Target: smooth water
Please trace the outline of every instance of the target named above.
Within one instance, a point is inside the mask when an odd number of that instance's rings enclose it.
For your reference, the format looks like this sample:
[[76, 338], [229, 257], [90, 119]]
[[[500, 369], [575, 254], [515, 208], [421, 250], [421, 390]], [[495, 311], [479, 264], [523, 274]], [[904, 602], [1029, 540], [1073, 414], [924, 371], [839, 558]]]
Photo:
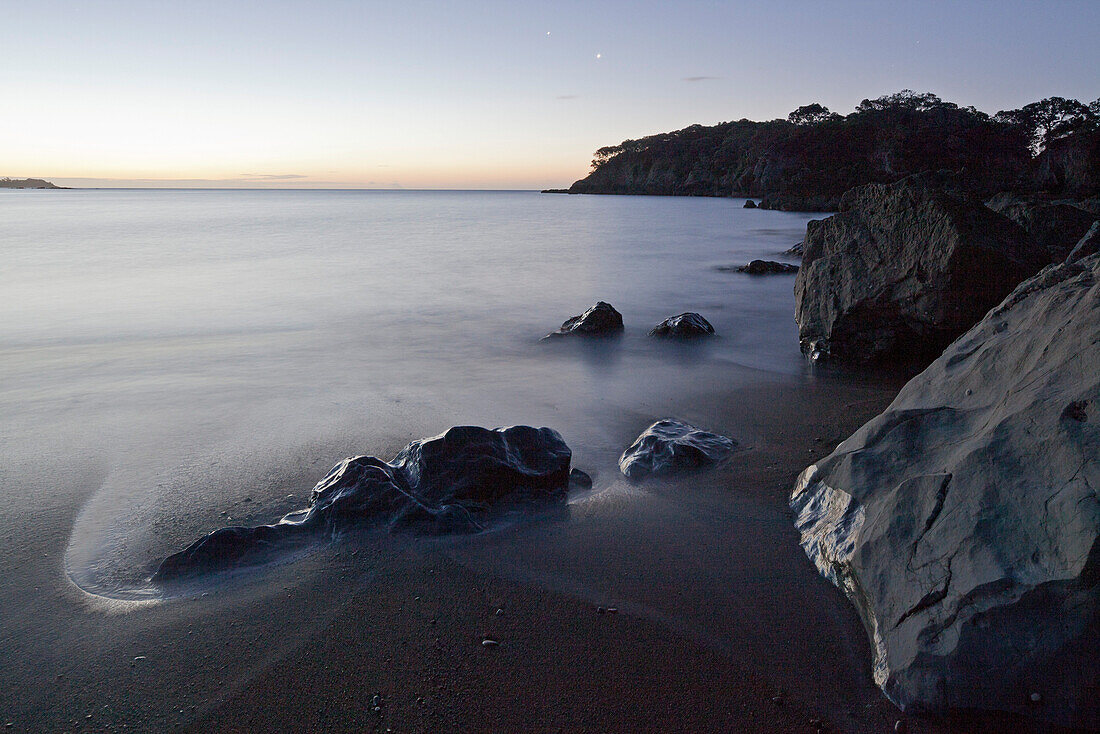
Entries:
[[[0, 192], [3, 252], [0, 274], [0, 435], [5, 449], [3, 526], [23, 522], [17, 508], [41, 504], [49, 490], [42, 476], [79, 461], [85, 486], [70, 501], [78, 504], [65, 565], [82, 587], [109, 590], [134, 583], [181, 543], [227, 522], [269, 520], [302, 505], [311, 484], [346, 453], [371, 453], [388, 458], [407, 441], [460, 423], [549, 425], [562, 433], [581, 467], [610, 475], [623, 444], [622, 421], [643, 427], [690, 396], [759, 380], [803, 380], [790, 276], [754, 277], [716, 270], [760, 257], [784, 260], [780, 253], [801, 239], [810, 215], [742, 209], [742, 199], [539, 195], [529, 192], [74, 190]], [[540, 342], [539, 338], [598, 300], [610, 301], [624, 316], [626, 335], [600, 343]], [[688, 310], [702, 312], [720, 336], [704, 343], [666, 344], [645, 336], [660, 319]]]

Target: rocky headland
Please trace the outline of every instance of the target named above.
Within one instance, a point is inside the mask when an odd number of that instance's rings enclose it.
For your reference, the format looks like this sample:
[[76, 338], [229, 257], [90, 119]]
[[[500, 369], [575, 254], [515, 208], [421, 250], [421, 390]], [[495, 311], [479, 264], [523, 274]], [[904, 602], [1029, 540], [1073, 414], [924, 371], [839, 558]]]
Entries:
[[754, 197], [760, 208], [800, 211], [836, 211], [842, 195], [852, 188], [871, 183], [890, 183], [927, 170], [955, 172], [974, 197], [986, 198], [1005, 191], [1050, 198], [1086, 199], [1100, 194], [1100, 106], [1054, 97], [993, 115], [940, 99], [936, 94], [906, 91], [862, 101], [850, 115], [839, 115], [818, 104], [803, 105], [785, 119], [760, 122], [744, 119], [711, 126], [695, 125], [598, 149], [590, 173], [570, 186], [569, 193]]
[[5, 177], [0, 179], [0, 189], [62, 189], [68, 187], [60, 187], [46, 180], [33, 178], [15, 179]]

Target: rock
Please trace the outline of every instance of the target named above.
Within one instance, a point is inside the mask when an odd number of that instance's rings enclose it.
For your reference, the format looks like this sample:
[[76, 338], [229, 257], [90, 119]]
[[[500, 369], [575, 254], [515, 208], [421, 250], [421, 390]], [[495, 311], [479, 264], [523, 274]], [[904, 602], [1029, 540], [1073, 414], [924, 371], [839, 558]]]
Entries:
[[751, 199], [749, 199], [744, 202], [743, 208], [748, 209], [757, 209], [757, 204]]
[[572, 317], [564, 322], [558, 330], [547, 335], [544, 339], [571, 335], [594, 336], [614, 334], [622, 332], [624, 328], [621, 314], [612, 306], [606, 302], [600, 301], [580, 315]]
[[1048, 251], [1050, 262], [1062, 262], [1074, 246], [1087, 232], [1096, 219], [1095, 215], [1069, 202], [1047, 202], [1021, 199], [1008, 194], [999, 194], [985, 203], [988, 207], [1014, 221], [1024, 229], [1035, 245]]
[[499, 642], [493, 639], [486, 638], [482, 640], [482, 647], [494, 647], [499, 645]]
[[156, 583], [168, 582], [181, 577], [261, 561], [274, 549], [320, 536], [332, 536], [367, 523], [385, 522], [391, 527], [431, 533], [480, 531], [476, 516], [497, 503], [509, 499], [564, 499], [570, 472], [571, 451], [558, 433], [548, 428], [521, 426], [492, 429], [461, 425], [438, 436], [411, 442], [388, 463], [371, 456], [358, 456], [341, 461], [313, 488], [307, 508], [288, 514], [276, 524], [253, 527], [230, 527], [217, 530], [163, 561], [152, 579]]
[[804, 253], [804, 242], [799, 242], [784, 252], [783, 254], [790, 257], [796, 257], [801, 258]]
[[569, 485], [584, 489], [590, 489], [593, 485], [592, 478], [586, 473], [578, 469], [574, 468], [569, 472]]
[[660, 473], [680, 468], [705, 466], [715, 464], [726, 458], [735, 449], [736, 441], [727, 437], [707, 432], [675, 419], [667, 418], [656, 422], [646, 429], [622, 455], [619, 460], [619, 466], [622, 473], [630, 479], [640, 479], [652, 473]]
[[[839, 586], [858, 609], [871, 639], [874, 680], [904, 710], [984, 709], [1029, 714], [1054, 725], [1100, 728], [1100, 723], [1100, 537], [1100, 369], [1100, 253], [1081, 261], [1047, 267], [1017, 288], [901, 391], [892, 404], [800, 477], [790, 500], [803, 548], [821, 572]], [[1045, 691], [1042, 709], [1026, 706], [1029, 692]]]
[[688, 338], [714, 335], [715, 331], [712, 325], [703, 317], [699, 314], [694, 312], [686, 312], [675, 316], [669, 317], [657, 325], [649, 332], [649, 336], [658, 337], [665, 337]]
[[786, 274], [797, 273], [800, 267], [796, 265], [758, 259], [752, 261], [746, 265], [738, 267], [736, 271], [753, 275], [778, 274]]
[[1065, 262], [1070, 263], [1084, 259], [1100, 251], [1100, 221], [1095, 221], [1087, 232], [1075, 246], [1067, 257]]
[[896, 361], [925, 364], [1008, 294], [1014, 286], [1048, 262], [1047, 252], [1031, 243], [1019, 226], [990, 210], [980, 202], [948, 194], [927, 177], [914, 176], [890, 185], [873, 184], [854, 189], [843, 196], [840, 214], [808, 223], [802, 267], [795, 282], [796, 314], [803, 352], [850, 362]]

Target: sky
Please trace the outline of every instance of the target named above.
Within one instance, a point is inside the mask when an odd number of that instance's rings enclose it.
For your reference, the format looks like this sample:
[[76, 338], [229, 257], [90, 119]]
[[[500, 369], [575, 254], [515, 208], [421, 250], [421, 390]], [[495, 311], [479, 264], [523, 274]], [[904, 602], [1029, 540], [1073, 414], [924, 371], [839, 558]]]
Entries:
[[752, 0], [748, 2], [573, 2], [569, 0], [445, 2], [343, 0], [279, 1], [146, 0], [135, 2], [0, 0], [0, 104], [0, 176], [46, 178], [65, 186], [124, 186], [423, 188], [533, 189], [566, 186], [586, 174], [594, 151], [601, 146], [699, 123], [784, 117], [799, 105], [817, 101], [845, 115], [862, 100], [909, 88], [992, 113], [1055, 95], [1090, 101], [1100, 96], [1100, 0], [850, 2], [838, 0]]

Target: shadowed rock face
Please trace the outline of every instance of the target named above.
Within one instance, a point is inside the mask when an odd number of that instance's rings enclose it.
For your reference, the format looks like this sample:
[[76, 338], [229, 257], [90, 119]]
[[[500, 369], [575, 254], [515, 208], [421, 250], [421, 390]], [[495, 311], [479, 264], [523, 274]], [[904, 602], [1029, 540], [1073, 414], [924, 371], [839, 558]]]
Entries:
[[887, 410], [802, 474], [790, 500], [804, 549], [822, 573], [843, 589], [860, 612], [872, 640], [874, 678], [890, 698], [907, 710], [986, 709], [1013, 711], [1064, 725], [1100, 727], [1100, 440], [1100, 254], [1079, 262], [1050, 266], [1023, 283], [923, 372], [908, 383]]
[[649, 332], [649, 336], [660, 337], [689, 338], [714, 335], [715, 331], [712, 325], [698, 313], [687, 312], [679, 315], [670, 317], [658, 324]]
[[989, 208], [1007, 217], [1021, 226], [1035, 244], [1047, 250], [1050, 262], [1062, 262], [1074, 246], [1087, 232], [1096, 219], [1096, 215], [1071, 203], [1034, 201], [1018, 198], [1008, 194], [999, 194], [985, 203]]
[[624, 327], [621, 314], [612, 306], [606, 302], [600, 301], [580, 315], [572, 317], [564, 322], [558, 330], [547, 335], [544, 339], [573, 335], [588, 336], [595, 336], [615, 334], [623, 331]]
[[504, 499], [563, 499], [569, 483], [571, 452], [558, 433], [550, 429], [525, 426], [491, 429], [463, 425], [450, 429], [442, 435], [409, 443], [390, 463], [371, 456], [352, 457], [339, 463], [313, 488], [308, 508], [289, 514], [273, 525], [252, 528], [230, 527], [213, 532], [163, 561], [152, 580], [161, 583], [190, 575], [260, 561], [269, 550], [320, 536], [332, 536], [365, 523], [379, 522], [420, 532], [472, 532], [482, 529], [474, 517]]
[[1019, 226], [978, 202], [951, 195], [923, 177], [913, 177], [890, 185], [868, 185], [845, 193], [839, 214], [808, 224], [802, 264], [795, 283], [796, 314], [803, 351], [812, 357], [825, 356], [848, 362], [892, 361], [926, 363], [939, 354], [945, 346], [976, 323], [1020, 282], [1050, 261], [1047, 251], [1033, 244]]
[[653, 473], [661, 473], [681, 468], [700, 467], [715, 464], [729, 456], [736, 446], [736, 441], [727, 437], [707, 432], [675, 419], [667, 418], [656, 422], [646, 429], [620, 457], [619, 466], [622, 473], [630, 479], [641, 479]]
[[1100, 221], [1094, 222], [1089, 230], [1075, 246], [1066, 259], [1067, 263], [1075, 262], [1086, 258], [1100, 251]]

